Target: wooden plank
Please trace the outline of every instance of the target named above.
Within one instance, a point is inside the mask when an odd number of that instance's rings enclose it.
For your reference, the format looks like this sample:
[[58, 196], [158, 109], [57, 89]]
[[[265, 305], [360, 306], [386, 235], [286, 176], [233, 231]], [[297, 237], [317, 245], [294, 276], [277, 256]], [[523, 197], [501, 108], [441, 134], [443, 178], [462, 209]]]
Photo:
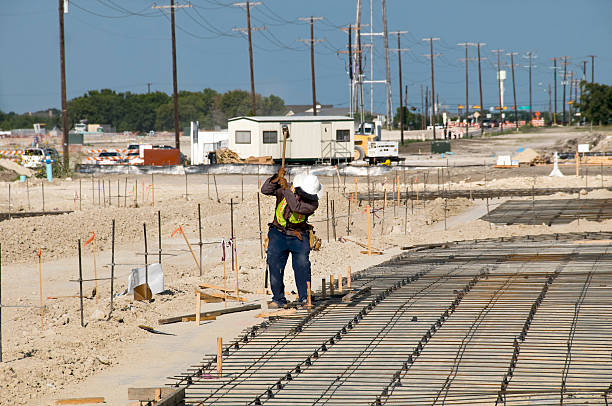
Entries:
[[282, 309], [274, 311], [262, 312], [256, 315], [256, 317], [261, 318], [272, 317], [287, 316], [296, 314], [297, 310], [294, 308], [290, 309]]
[[161, 399], [155, 406], [185, 406], [185, 388], [181, 388], [176, 390], [172, 393]]
[[[199, 287], [204, 289], [207, 288], [214, 289], [227, 292], [235, 292], [235, 289], [227, 289], [216, 285], [205, 283], [201, 283], [200, 282]], [[242, 293], [250, 294], [254, 292], [242, 289], [238, 290]]]
[[175, 392], [175, 389], [171, 388], [161, 387], [151, 387], [147, 388], [128, 388], [128, 400], [151, 401], [159, 400], [163, 397]]
[[213, 292], [209, 293], [205, 293], [200, 291], [198, 291], [202, 296], [206, 296], [209, 297], [213, 299], [221, 299], [218, 301], [222, 301], [226, 298], [230, 300], [234, 300], [242, 302], [246, 302], [249, 300], [247, 299], [242, 297], [238, 297], [221, 293], [217, 293]]
[[105, 398], [103, 397], [89, 397], [85, 398], [73, 398], [56, 400], [56, 405], [67, 405], [88, 404], [92, 404], [105, 403]]
[[[196, 319], [195, 314], [194, 316], [184, 317], [182, 317], [181, 322], [191, 322], [196, 321]], [[216, 316], [208, 316], [206, 317], [200, 317], [200, 320], [203, 321], [212, 320], [216, 320]]]
[[[260, 304], [250, 304], [237, 307], [206, 312], [200, 314], [201, 317], [216, 316], [220, 316], [225, 314], [229, 314], [238, 312], [254, 310], [262, 308]], [[190, 314], [161, 319], [158, 322], [160, 325], [181, 322], [184, 317], [195, 317], [195, 313]]]

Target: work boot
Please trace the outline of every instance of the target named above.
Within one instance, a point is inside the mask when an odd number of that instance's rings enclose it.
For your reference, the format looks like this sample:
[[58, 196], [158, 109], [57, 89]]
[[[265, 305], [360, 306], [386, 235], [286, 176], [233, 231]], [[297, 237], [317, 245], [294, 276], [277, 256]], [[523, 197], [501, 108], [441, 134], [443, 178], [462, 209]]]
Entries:
[[279, 309], [284, 307], [284, 305], [279, 303], [275, 301], [272, 301], [268, 303], [268, 309], [272, 310]]

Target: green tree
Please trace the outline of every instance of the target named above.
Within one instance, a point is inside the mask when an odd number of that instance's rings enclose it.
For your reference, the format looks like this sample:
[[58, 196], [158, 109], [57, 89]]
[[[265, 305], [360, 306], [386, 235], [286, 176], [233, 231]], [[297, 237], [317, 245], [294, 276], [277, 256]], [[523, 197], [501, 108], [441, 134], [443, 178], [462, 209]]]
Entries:
[[[407, 107], [404, 107], [404, 130], [414, 130], [421, 129], [422, 121], [422, 115], [416, 114]], [[393, 120], [393, 127], [399, 129], [400, 123], [400, 110], [399, 106], [396, 110], [396, 113]]]
[[581, 85], [583, 88], [582, 96], [578, 107], [580, 110], [582, 116], [588, 121], [599, 124], [608, 124], [612, 119], [612, 86], [608, 86], [603, 84], [593, 83], [588, 83], [582, 80]]

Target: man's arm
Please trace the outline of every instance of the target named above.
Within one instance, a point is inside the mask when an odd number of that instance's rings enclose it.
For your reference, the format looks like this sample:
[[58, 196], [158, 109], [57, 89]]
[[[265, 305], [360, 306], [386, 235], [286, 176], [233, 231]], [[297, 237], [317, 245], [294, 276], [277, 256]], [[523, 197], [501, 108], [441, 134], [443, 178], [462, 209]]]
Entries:
[[277, 175], [273, 175], [265, 181], [261, 188], [261, 193], [265, 195], [274, 196], [276, 195], [276, 191], [280, 188], [280, 185], [277, 179]]
[[289, 189], [281, 189], [281, 194], [285, 199], [290, 210], [293, 212], [304, 215], [311, 215], [315, 212], [318, 207], [318, 201], [314, 201], [314, 202], [298, 200], [295, 194]]

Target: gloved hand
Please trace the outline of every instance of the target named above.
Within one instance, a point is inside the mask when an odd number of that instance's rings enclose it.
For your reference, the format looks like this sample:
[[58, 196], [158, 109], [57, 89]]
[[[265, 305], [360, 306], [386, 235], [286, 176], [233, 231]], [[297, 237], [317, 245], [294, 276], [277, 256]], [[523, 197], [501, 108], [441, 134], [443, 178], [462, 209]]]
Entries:
[[281, 188], [286, 189], [288, 188], [288, 184], [286, 179], [283, 177], [284, 178], [280, 178], [278, 182], [281, 187]]
[[284, 178], [286, 173], [286, 171], [284, 167], [280, 167], [277, 173], [276, 178], [279, 179]]

